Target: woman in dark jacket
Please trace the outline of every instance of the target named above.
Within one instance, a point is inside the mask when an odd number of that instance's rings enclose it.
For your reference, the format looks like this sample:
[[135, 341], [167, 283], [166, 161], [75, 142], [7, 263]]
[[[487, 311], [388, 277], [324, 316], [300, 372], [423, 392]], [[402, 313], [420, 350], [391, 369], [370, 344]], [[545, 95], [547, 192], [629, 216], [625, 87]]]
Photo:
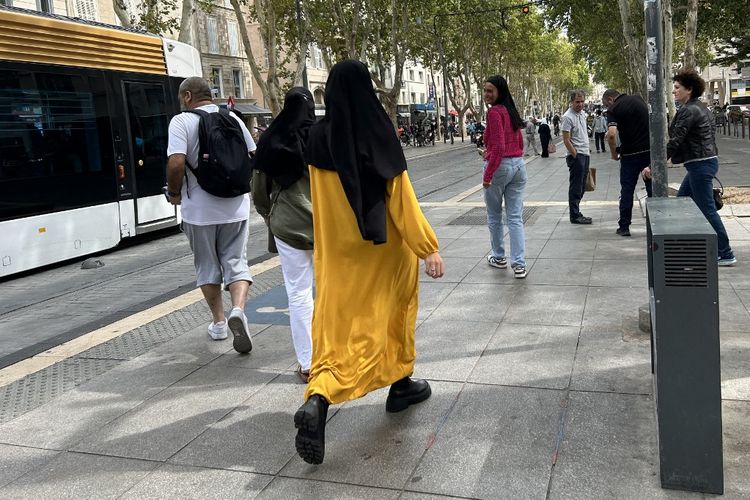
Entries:
[[718, 153], [715, 141], [715, 122], [710, 111], [697, 99], [705, 91], [705, 81], [693, 70], [684, 70], [674, 76], [673, 94], [678, 102], [682, 103], [669, 128], [669, 141], [667, 145], [667, 155], [674, 164], [684, 163], [687, 173], [678, 192], [678, 196], [690, 196], [702, 212], [718, 235], [718, 266], [731, 266], [737, 262], [730, 246], [726, 230], [716, 209], [713, 194], [713, 179], [718, 171]]
[[542, 152], [541, 157], [545, 158], [549, 157], [549, 144], [551, 140], [551, 131], [546, 119], [543, 118], [538, 128], [538, 134], [539, 134], [542, 147]]
[[307, 383], [311, 363], [312, 351], [311, 331], [313, 308], [313, 229], [309, 171], [304, 158], [305, 146], [309, 130], [315, 120], [313, 95], [306, 89], [296, 86], [286, 94], [283, 109], [263, 134], [259, 142], [256, 152], [252, 186], [252, 197], [257, 211], [266, 221], [270, 230], [269, 249], [276, 248], [279, 254], [289, 306], [290, 324], [294, 347], [298, 362], [297, 375]]

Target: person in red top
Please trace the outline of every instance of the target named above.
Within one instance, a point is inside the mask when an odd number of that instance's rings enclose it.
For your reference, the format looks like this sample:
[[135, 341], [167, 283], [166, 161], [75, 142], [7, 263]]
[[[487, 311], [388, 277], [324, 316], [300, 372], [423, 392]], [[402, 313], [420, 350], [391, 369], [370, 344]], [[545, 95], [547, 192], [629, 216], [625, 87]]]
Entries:
[[484, 85], [483, 94], [485, 103], [491, 106], [487, 115], [487, 126], [484, 133], [485, 161], [483, 179], [484, 197], [488, 215], [488, 224], [492, 249], [487, 258], [489, 266], [505, 270], [508, 264], [504, 244], [503, 201], [506, 205], [506, 215], [510, 240], [510, 262], [516, 278], [526, 278], [524, 225], [522, 218], [524, 189], [527, 181], [527, 177], [523, 155], [523, 144], [522, 131], [524, 124], [517, 110], [505, 79], [498, 75], [488, 77]]

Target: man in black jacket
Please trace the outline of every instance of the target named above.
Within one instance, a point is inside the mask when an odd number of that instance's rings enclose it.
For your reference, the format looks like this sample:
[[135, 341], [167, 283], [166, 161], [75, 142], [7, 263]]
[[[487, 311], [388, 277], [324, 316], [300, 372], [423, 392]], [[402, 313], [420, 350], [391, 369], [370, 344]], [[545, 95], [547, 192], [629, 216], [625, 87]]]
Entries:
[[[633, 197], [640, 173], [650, 165], [649, 118], [647, 105], [640, 96], [620, 94], [617, 90], [607, 89], [603, 95], [602, 102], [607, 108], [608, 141], [612, 160], [620, 160], [620, 175], [621, 193], [619, 205], [620, 216], [616, 233], [621, 236], [630, 236], [629, 228], [632, 218]], [[645, 184], [648, 196], [652, 196], [651, 179], [644, 177]], [[621, 142], [618, 149], [617, 145], [617, 134]]]

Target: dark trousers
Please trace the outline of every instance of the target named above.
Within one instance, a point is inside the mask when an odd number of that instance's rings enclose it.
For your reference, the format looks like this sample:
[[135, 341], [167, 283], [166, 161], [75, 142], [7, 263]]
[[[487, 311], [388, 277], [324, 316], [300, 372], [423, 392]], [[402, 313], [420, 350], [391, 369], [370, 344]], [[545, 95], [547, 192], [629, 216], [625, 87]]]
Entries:
[[549, 150], [548, 152], [549, 145], [551, 138], [551, 136], [543, 135], [540, 134], [540, 139], [542, 148], [542, 152], [541, 157], [545, 157], [543, 158], [549, 157]]
[[690, 196], [704, 215], [717, 234], [718, 254], [720, 258], [732, 258], [733, 254], [726, 230], [717, 211], [713, 197], [713, 177], [718, 173], [718, 160], [715, 158], [707, 160], [692, 162], [685, 165], [687, 174], [683, 180], [678, 192], [678, 196]]
[[597, 152], [602, 151], [602, 152], [606, 152], [605, 143], [605, 138], [606, 132], [600, 132], [602, 133], [597, 132], [596, 134], [595, 132], [595, 140]]
[[[620, 177], [621, 191], [619, 204], [620, 218], [618, 222], [621, 228], [627, 228], [631, 225], [632, 218], [633, 196], [638, 180], [643, 169], [650, 165], [650, 152], [646, 152], [635, 155], [620, 157]], [[651, 179], [644, 179], [648, 197], [652, 197], [652, 183]]]
[[588, 173], [589, 168], [590, 156], [578, 153], [575, 158], [570, 155], [566, 155], [566, 162], [569, 169], [569, 194], [568, 192], [570, 219], [572, 220], [576, 219], [582, 215], [579, 209], [580, 202], [585, 192], [585, 183]]

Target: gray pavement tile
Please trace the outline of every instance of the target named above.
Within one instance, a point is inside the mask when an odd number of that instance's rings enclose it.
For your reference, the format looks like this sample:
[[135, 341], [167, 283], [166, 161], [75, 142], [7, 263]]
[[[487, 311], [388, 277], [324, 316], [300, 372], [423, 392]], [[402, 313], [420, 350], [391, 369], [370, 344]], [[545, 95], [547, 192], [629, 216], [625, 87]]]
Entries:
[[639, 288], [589, 287], [583, 319], [584, 327], [594, 327], [608, 331], [620, 331], [625, 335], [635, 335], [639, 333], [638, 327], [639, 317], [639, 307], [649, 304], [649, 294], [648, 289], [644, 287]]
[[550, 472], [562, 392], [549, 390], [471, 385], [467, 384], [445, 423], [440, 429], [412, 478], [406, 486], [406, 490], [476, 498], [545, 498]]
[[490, 252], [490, 245], [489, 238], [477, 238], [471, 239], [463, 237], [441, 249], [441, 256], [446, 257], [484, 257]]
[[724, 217], [721, 222], [723, 222], [729, 238], [730, 242], [735, 241], [750, 240], [750, 231], [741, 223], [735, 218], [728, 218]]
[[131, 411], [92, 433], [74, 447], [76, 451], [164, 461], [170, 457], [203, 432], [210, 425], [219, 420], [246, 399], [266, 385], [277, 374], [246, 369], [209, 365], [198, 370]]
[[701, 498], [703, 495], [661, 489], [659, 482], [658, 450], [652, 398], [646, 396], [573, 392], [570, 396], [568, 419], [565, 425], [565, 434], [552, 478], [549, 499], [592, 499], [615, 498], [642, 499], [679, 498]]
[[750, 498], [750, 474], [748, 474], [748, 456], [750, 456], [750, 402], [724, 401], [722, 405], [722, 419], [724, 451], [724, 475], [725, 485], [724, 498]]
[[[27, 473], [45, 464], [56, 456], [58, 452], [34, 448], [6, 445], [0, 445], [0, 488]], [[0, 489], [0, 497], [3, 493]]]
[[582, 241], [587, 240], [596, 241], [601, 231], [600, 225], [596, 223], [589, 225], [572, 224], [567, 220], [562, 220], [557, 226], [551, 234], [550, 239], [555, 240], [566, 240], [577, 239]]
[[177, 500], [186, 499], [202, 500], [207, 498], [238, 499], [254, 498], [270, 483], [273, 477], [242, 472], [192, 467], [179, 466], [164, 464], [147, 476], [120, 498], [127, 499], [173, 499]]
[[471, 373], [468, 381], [478, 383], [561, 389], [568, 387], [573, 366], [580, 328], [574, 327], [535, 325], [521, 325], [502, 323], [496, 331], [487, 347]]
[[432, 313], [443, 301], [457, 285], [456, 283], [445, 283], [438, 281], [424, 282], [419, 284], [419, 302], [418, 319], [427, 319]]
[[607, 261], [595, 260], [593, 264], [591, 275], [590, 286], [611, 287], [631, 287], [640, 288], [648, 285], [648, 273], [646, 260], [638, 261], [634, 260], [630, 261]]
[[0, 441], [7, 443], [54, 449], [68, 449], [83, 439], [88, 437], [106, 424], [127, 412], [197, 369], [196, 365], [188, 364], [129, 361], [72, 390], [42, 406], [0, 426]]
[[302, 500], [335, 498], [351, 500], [368, 500], [395, 499], [399, 498], [399, 491], [395, 490], [357, 486], [349, 484], [343, 484], [321, 481], [308, 480], [278, 477], [256, 498], [264, 500]]
[[[450, 239], [456, 239], [460, 238], [473, 226], [457, 225], [436, 225], [432, 227], [439, 241], [443, 238]], [[448, 220], [450, 220], [461, 214], [456, 214]]]
[[93, 498], [101, 499], [110, 498], [118, 498], [159, 465], [154, 462], [67, 452], [59, 455], [44, 465], [33, 470], [0, 490], [0, 496], [7, 499], [26, 499]]
[[562, 239], [550, 239], [538, 257], [542, 259], [555, 259], [578, 260], [590, 260], [594, 257], [594, 252], [597, 242], [592, 240]]
[[462, 235], [462, 238], [474, 239], [485, 240], [489, 245], [489, 228], [485, 225], [480, 226], [473, 226], [467, 231]]
[[292, 457], [296, 455], [294, 444], [295, 429], [293, 419], [294, 412], [303, 402], [305, 386], [298, 382], [296, 375], [290, 374], [274, 381], [242, 403], [223, 419], [210, 425], [208, 429], [173, 456], [169, 461], [175, 464], [220, 468], [267, 474], [277, 474]]
[[534, 261], [533, 272], [529, 272], [525, 282], [531, 285], [576, 285], [585, 286], [589, 283], [592, 266], [592, 260], [551, 259], [539, 258]]
[[429, 319], [436, 319], [481, 322], [500, 322], [505, 314], [514, 296], [517, 292], [517, 288], [512, 285], [477, 284], [468, 284], [460, 283], [433, 313]]
[[446, 248], [454, 242], [460, 240], [457, 238], [439, 238], [439, 250], [441, 254], [441, 256], [444, 256], [443, 250]]
[[[578, 286], [536, 285], [527, 285], [515, 289], [512, 303], [504, 319], [506, 323], [555, 325], [566, 326], [580, 326], [585, 303], [587, 288]], [[535, 272], [533, 267], [531, 273]]]
[[[720, 283], [730, 283], [738, 292], [750, 290], [750, 247], [747, 251], [740, 253], [735, 250], [738, 261], [733, 267], [719, 268], [719, 277]], [[744, 302], [749, 308], [750, 302]]]
[[719, 293], [720, 332], [731, 331], [746, 331], [750, 330], [750, 313], [736, 291], [732, 289], [720, 288]]
[[642, 260], [647, 259], [647, 255], [646, 242], [644, 238], [628, 238], [620, 237], [616, 240], [598, 240], [594, 254], [594, 260], [614, 260], [618, 261], [627, 260]]
[[247, 355], [240, 354], [231, 349], [212, 362], [212, 366], [219, 366], [265, 370], [282, 371], [295, 367], [297, 361], [293, 345], [290, 326], [286, 325], [272, 325], [253, 337], [253, 350]]
[[609, 392], [637, 394], [651, 394], [652, 388], [650, 336], [646, 335], [626, 337], [619, 331], [609, 332], [596, 327], [586, 327], [582, 329], [575, 361], [571, 385], [574, 390]]
[[462, 497], [443, 495], [439, 495], [423, 493], [418, 493], [414, 492], [404, 491], [399, 498], [399, 500], [440, 500], [463, 499], [470, 497]]
[[[464, 278], [475, 266], [482, 258], [478, 257], [445, 257], [443, 259], [445, 267], [445, 275], [438, 281], [443, 282], [450, 282], [457, 283], [461, 282]], [[424, 268], [423, 263], [420, 263], [420, 274], [419, 272], [420, 281], [427, 282], [434, 281], [432, 278], [424, 274]]]
[[[540, 254], [545, 247], [549, 240], [541, 238], [528, 238], [528, 236], [525, 240], [525, 259], [534, 259], [538, 258]], [[509, 246], [508, 249], [509, 252]]]
[[392, 488], [402, 488], [411, 475], [435, 433], [456, 399], [462, 384], [431, 381], [432, 395], [428, 400], [397, 414], [386, 413], [384, 408], [387, 390], [376, 391], [358, 400], [347, 403], [330, 419], [326, 429], [326, 449], [324, 464], [312, 467], [296, 456], [281, 472], [281, 476], [316, 479], [359, 485]]
[[748, 363], [750, 356], [750, 324], [745, 332], [720, 331], [722, 387], [721, 392], [723, 399], [740, 400], [750, 401], [750, 367]]
[[535, 224], [526, 225], [524, 229], [525, 233], [525, 237], [528, 239], [542, 239], [546, 240], [550, 238], [554, 233], [557, 227], [557, 223], [533, 223]]
[[416, 342], [417, 360], [414, 373], [416, 377], [431, 379], [457, 381], [466, 381], [497, 327], [498, 323], [471, 322], [467, 321], [433, 320], [427, 320], [420, 325], [416, 332]]
[[[201, 325], [176, 338], [172, 339], [153, 348], [135, 359], [142, 361], [158, 360], [164, 362], [172, 362], [205, 365], [216, 359], [223, 354], [230, 352], [234, 352], [231, 338], [221, 341], [212, 340], [207, 333], [207, 325]], [[261, 325], [249, 324], [250, 335], [254, 335], [258, 332], [268, 327], [268, 325]]]

